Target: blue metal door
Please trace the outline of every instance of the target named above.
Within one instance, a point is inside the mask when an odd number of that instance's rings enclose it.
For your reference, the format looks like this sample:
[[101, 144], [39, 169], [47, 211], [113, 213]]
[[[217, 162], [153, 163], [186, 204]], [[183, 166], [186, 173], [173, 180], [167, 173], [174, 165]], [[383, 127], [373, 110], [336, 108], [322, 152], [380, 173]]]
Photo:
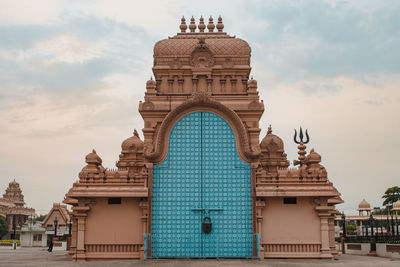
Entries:
[[[223, 257], [252, 257], [252, 223], [250, 166], [242, 161], [236, 152], [235, 137], [231, 128], [225, 120], [216, 114], [208, 112], [193, 112], [180, 119], [174, 126], [169, 137], [168, 155], [163, 162], [154, 166], [152, 214], [152, 257], [170, 257], [174, 258], [185, 257], [204, 257], [208, 258]], [[202, 222], [205, 217], [211, 217], [212, 231], [207, 234], [202, 232]]]

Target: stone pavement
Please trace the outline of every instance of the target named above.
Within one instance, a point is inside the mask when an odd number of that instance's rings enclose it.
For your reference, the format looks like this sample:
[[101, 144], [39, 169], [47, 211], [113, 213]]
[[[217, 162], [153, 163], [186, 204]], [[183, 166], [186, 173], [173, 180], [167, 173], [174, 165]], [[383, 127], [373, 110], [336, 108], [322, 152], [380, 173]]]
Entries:
[[257, 266], [272, 267], [276, 266], [283, 267], [288, 267], [313, 266], [318, 267], [331, 266], [369, 267], [400, 266], [400, 260], [396, 259], [352, 255], [343, 255], [336, 260], [300, 259], [270, 259], [262, 260], [222, 259], [218, 260], [214, 259], [195, 259], [189, 260], [185, 259], [161, 260], [149, 260], [145, 261], [133, 260], [103, 261], [96, 261], [80, 263], [72, 262], [69, 258], [64, 255], [66, 251], [56, 251], [52, 253], [48, 253], [44, 248], [23, 248], [16, 250], [10, 250], [0, 249], [0, 266], [5, 266], [9, 267], [16, 266], [76, 266], [151, 266], [164, 267], [176, 266], [181, 267], [188, 266], [203, 267], [226, 266]]

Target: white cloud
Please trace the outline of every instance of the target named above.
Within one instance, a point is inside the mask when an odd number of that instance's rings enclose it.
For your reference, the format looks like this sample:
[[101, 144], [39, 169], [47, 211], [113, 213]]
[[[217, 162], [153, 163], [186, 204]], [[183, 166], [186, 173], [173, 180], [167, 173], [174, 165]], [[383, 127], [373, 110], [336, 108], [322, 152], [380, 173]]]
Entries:
[[24, 24], [28, 25], [37, 24], [49, 24], [59, 22], [59, 15], [62, 9], [62, 5], [63, 1], [59, 0], [0, 0], [0, 23], [5, 24]]
[[116, 0], [112, 1], [106, 0], [96, 0], [93, 5], [93, 10], [95, 14], [123, 23], [130, 25], [136, 25], [144, 28], [152, 32], [157, 32], [158, 35], [161, 32], [169, 32], [167, 27], [174, 23], [178, 23], [180, 16], [178, 9], [178, 1], [174, 0], [156, 1], [151, 0], [136, 2], [138, 1], [124, 0]]
[[82, 63], [85, 61], [100, 57], [104, 54], [107, 48], [107, 45], [105, 41], [92, 41], [84, 40], [72, 34], [60, 34], [49, 39], [35, 43], [31, 49], [21, 55], [22, 58], [24, 58], [28, 55], [36, 55], [48, 59], [45, 61], [49, 64], [60, 62], [71, 63]]

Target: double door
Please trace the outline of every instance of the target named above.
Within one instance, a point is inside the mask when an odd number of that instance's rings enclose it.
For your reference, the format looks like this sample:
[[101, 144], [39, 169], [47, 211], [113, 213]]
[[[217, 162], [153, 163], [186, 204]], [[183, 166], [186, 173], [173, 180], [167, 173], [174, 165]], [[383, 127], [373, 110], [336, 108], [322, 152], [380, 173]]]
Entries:
[[[235, 257], [244, 258], [251, 257], [253, 253], [250, 166], [239, 158], [236, 149], [234, 134], [230, 126], [222, 117], [210, 112], [199, 111], [191, 113], [183, 117], [174, 125], [169, 136], [168, 153], [166, 159], [161, 163], [154, 166], [153, 184], [151, 254], [153, 258], [178, 258], [183, 257], [198, 258]], [[202, 227], [203, 222], [211, 222], [211, 233], [205, 233]]]

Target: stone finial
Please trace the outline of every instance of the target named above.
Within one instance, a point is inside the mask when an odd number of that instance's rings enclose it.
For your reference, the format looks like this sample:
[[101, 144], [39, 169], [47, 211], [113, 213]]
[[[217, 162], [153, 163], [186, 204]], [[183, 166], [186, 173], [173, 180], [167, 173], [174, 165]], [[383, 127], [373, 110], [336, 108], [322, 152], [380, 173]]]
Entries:
[[272, 128], [270, 124], [268, 128], [267, 134], [272, 134]]
[[200, 18], [200, 21], [198, 26], [199, 32], [203, 33], [206, 27], [204, 23], [204, 19], [202, 15]]
[[139, 135], [136, 129], [134, 129], [134, 133], [133, 131], [134, 136], [139, 137]]
[[218, 32], [222, 32], [224, 28], [224, 24], [222, 23], [222, 19], [221, 14], [218, 19], [218, 23], [217, 23], [216, 27], [218, 31]]
[[181, 32], [184, 33], [185, 33], [187, 29], [186, 20], [183, 15], [182, 17], [180, 27]]
[[214, 25], [212, 16], [210, 16], [208, 26], [207, 24], [207, 28], [209, 32], [213, 32], [215, 28], [215, 25]]
[[197, 27], [196, 26], [194, 17], [192, 16], [189, 27], [191, 33], [194, 33]]

